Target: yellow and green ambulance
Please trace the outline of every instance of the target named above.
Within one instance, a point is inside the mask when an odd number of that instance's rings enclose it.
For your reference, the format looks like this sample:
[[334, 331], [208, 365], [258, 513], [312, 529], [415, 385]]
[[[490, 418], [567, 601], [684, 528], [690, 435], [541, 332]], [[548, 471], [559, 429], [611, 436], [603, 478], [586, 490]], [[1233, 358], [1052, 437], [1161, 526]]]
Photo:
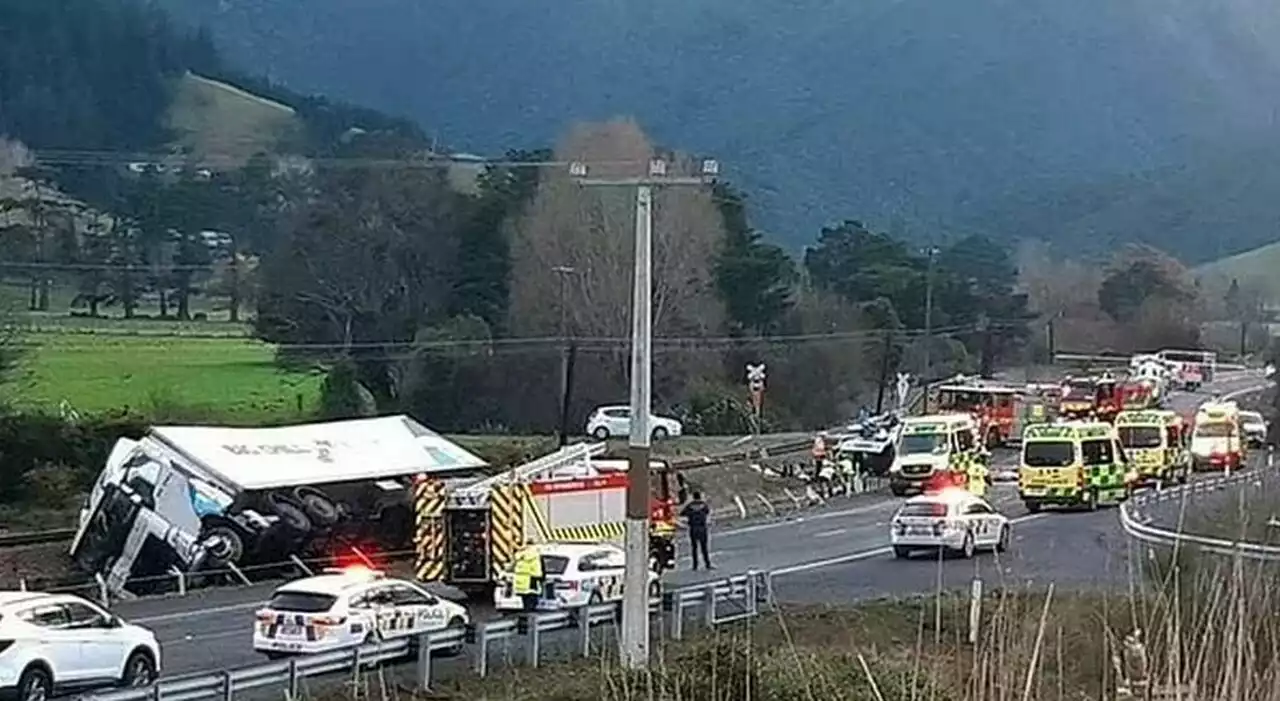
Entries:
[[1138, 411], [1124, 411], [1117, 415], [1115, 424], [1120, 444], [1130, 465], [1135, 473], [1131, 486], [1135, 487], [1158, 483], [1167, 484], [1174, 482], [1181, 484], [1186, 482], [1191, 471], [1191, 455], [1189, 449], [1189, 428], [1181, 416], [1174, 411], [1153, 409]]
[[1100, 422], [1073, 422], [1029, 425], [1024, 431], [1019, 474], [1019, 494], [1030, 512], [1037, 512], [1044, 506], [1083, 506], [1093, 511], [1101, 504], [1123, 500], [1127, 494], [1126, 479], [1128, 471], [1114, 426]]

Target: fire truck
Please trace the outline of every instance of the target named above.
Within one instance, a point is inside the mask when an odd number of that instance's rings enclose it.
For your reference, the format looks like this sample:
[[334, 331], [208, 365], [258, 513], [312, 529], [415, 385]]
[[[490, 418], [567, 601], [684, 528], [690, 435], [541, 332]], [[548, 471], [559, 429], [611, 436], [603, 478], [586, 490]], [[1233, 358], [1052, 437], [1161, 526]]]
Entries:
[[1095, 379], [1091, 377], [1068, 377], [1063, 382], [1058, 414], [1061, 419], [1073, 420], [1086, 418], [1097, 409], [1097, 385]]
[[941, 412], [969, 413], [977, 421], [985, 446], [990, 449], [1007, 444], [1020, 438], [1018, 420], [1023, 388], [975, 378], [958, 376], [952, 380], [935, 388], [937, 395], [935, 404]]
[[[629, 479], [626, 460], [602, 460], [607, 445], [582, 443], [567, 447], [502, 474], [454, 487], [431, 479], [418, 480], [415, 496], [416, 530], [414, 539], [417, 558], [415, 573], [420, 581], [440, 581], [475, 596], [488, 597], [498, 576], [511, 566], [515, 553], [525, 545], [536, 543], [612, 543], [621, 545], [625, 534], [626, 496]], [[650, 468], [650, 567], [659, 572], [675, 566], [676, 503], [670, 486], [671, 466], [665, 461], [652, 461]]]

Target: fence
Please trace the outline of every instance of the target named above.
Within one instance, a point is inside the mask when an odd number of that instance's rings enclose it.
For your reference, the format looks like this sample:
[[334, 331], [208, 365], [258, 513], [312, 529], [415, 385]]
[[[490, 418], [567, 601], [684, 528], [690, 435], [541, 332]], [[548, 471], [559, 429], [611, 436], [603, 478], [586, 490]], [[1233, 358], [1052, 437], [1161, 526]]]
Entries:
[[[285, 698], [298, 698], [299, 682], [307, 678], [343, 673], [357, 676], [361, 671], [385, 662], [415, 659], [415, 687], [424, 690], [431, 689], [436, 654], [460, 649], [469, 654], [471, 669], [481, 677], [488, 675], [491, 649], [495, 643], [523, 638], [524, 646], [523, 663], [536, 667], [553, 653], [547, 636], [562, 630], [573, 635], [573, 653], [584, 658], [592, 654], [593, 631], [620, 620], [621, 603], [607, 603], [570, 610], [530, 614], [422, 634], [413, 638], [371, 643], [358, 647], [263, 664], [162, 680], [153, 685], [81, 696], [86, 701], [197, 701], [208, 698], [229, 701], [239, 692], [268, 689], [286, 693]], [[722, 580], [667, 592], [650, 600], [650, 611], [659, 634], [678, 641], [684, 637], [689, 612], [698, 611], [706, 627], [752, 618], [773, 607], [772, 573], [752, 571]]]
[[[1119, 515], [1122, 528], [1129, 537], [1146, 544], [1178, 548], [1192, 545], [1203, 552], [1263, 561], [1280, 561], [1280, 547], [1244, 541], [1236, 541], [1173, 531], [1151, 525], [1152, 518], [1143, 514], [1144, 507], [1188, 496], [1223, 490], [1230, 486], [1259, 478], [1256, 469], [1239, 471], [1216, 479], [1193, 482], [1188, 484], [1140, 493], [1119, 508]], [[1274, 470], [1274, 451], [1269, 448], [1263, 470]]]

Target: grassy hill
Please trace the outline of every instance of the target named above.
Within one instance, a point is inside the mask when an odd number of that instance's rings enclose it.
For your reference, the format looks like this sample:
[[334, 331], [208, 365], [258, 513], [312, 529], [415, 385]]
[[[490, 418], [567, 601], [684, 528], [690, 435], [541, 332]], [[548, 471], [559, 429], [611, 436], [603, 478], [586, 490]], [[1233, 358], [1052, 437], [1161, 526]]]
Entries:
[[187, 72], [179, 81], [166, 116], [167, 126], [176, 134], [173, 146], [205, 163], [234, 166], [241, 165], [256, 153], [273, 151], [280, 143], [298, 138], [302, 125], [294, 108], [226, 83]]
[[1219, 287], [1225, 288], [1233, 278], [1243, 286], [1248, 286], [1261, 292], [1271, 302], [1280, 301], [1280, 249], [1280, 241], [1263, 246], [1202, 265], [1194, 269], [1195, 274], [1203, 280], [1211, 281]]

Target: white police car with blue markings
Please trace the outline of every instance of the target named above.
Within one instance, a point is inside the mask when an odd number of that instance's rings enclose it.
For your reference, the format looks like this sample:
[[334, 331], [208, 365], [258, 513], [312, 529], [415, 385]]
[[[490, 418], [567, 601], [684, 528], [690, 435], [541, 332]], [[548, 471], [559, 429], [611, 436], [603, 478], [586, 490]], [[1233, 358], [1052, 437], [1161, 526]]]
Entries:
[[369, 642], [405, 637], [448, 628], [464, 628], [471, 621], [466, 607], [431, 594], [412, 581], [390, 578], [377, 571], [359, 567], [330, 571], [290, 582], [276, 589], [271, 599], [257, 612], [253, 636], [253, 648], [271, 658], [302, 654], [312, 654], [356, 646]]
[[902, 504], [890, 521], [890, 540], [895, 557], [904, 559], [919, 551], [945, 552], [954, 553], [970, 559], [979, 549], [1003, 552], [1010, 546], [1010, 519], [997, 511], [985, 500], [959, 488], [949, 487], [911, 498]]
[[[607, 543], [592, 544], [552, 543], [525, 546], [539, 551], [544, 579], [536, 610], [559, 610], [622, 600], [625, 554], [621, 548]], [[500, 576], [494, 592], [494, 606], [499, 611], [526, 611], [524, 599], [514, 591], [512, 574], [508, 571]], [[650, 570], [649, 575], [650, 596], [657, 596], [660, 592], [658, 574]]]

